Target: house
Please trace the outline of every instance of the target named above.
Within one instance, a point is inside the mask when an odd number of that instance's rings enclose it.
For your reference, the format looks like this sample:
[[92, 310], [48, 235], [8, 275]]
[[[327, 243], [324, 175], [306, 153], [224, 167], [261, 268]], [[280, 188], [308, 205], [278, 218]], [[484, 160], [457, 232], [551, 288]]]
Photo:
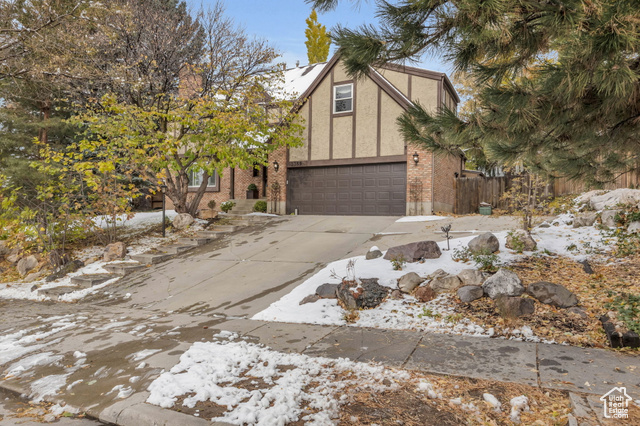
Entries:
[[[229, 169], [221, 178], [213, 177], [201, 205], [204, 209], [209, 201], [244, 200], [247, 186], [252, 183], [257, 186], [261, 197], [268, 201], [269, 211], [280, 214], [363, 215], [382, 215], [429, 214], [435, 211], [454, 211], [454, 181], [463, 171], [463, 156], [438, 156], [420, 147], [408, 146], [397, 128], [396, 118], [415, 101], [432, 110], [443, 104], [455, 111], [459, 100], [454, 88], [445, 74], [407, 66], [391, 65], [372, 70], [367, 78], [352, 80], [346, 73], [339, 56], [335, 55], [329, 62], [286, 70], [285, 91], [300, 94], [296, 110], [304, 123], [303, 146], [294, 148], [282, 148], [269, 155], [269, 166], [251, 170]], [[199, 184], [198, 176], [193, 176], [194, 187]]]

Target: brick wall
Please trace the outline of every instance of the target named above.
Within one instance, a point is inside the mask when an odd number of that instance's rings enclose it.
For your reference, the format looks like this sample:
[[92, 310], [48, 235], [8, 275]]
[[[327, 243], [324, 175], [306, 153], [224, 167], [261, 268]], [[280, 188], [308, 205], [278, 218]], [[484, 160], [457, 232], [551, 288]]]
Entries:
[[453, 212], [455, 203], [455, 173], [461, 174], [462, 163], [459, 155], [435, 155], [434, 187], [434, 211]]
[[[420, 147], [409, 145], [407, 148], [407, 190], [406, 199], [407, 205], [406, 214], [411, 215], [429, 215], [432, 211], [432, 207], [431, 203], [432, 197], [431, 187], [432, 189], [433, 168], [432, 153]], [[413, 159], [414, 153], [418, 153], [419, 159], [417, 165]]]
[[[287, 147], [280, 147], [269, 155], [269, 164], [267, 189], [268, 211], [269, 213], [286, 214], [286, 191], [287, 169]], [[280, 187], [279, 195], [275, 199], [270, 188], [276, 181]], [[274, 161], [279, 162], [279, 171], [275, 172], [273, 165]]]

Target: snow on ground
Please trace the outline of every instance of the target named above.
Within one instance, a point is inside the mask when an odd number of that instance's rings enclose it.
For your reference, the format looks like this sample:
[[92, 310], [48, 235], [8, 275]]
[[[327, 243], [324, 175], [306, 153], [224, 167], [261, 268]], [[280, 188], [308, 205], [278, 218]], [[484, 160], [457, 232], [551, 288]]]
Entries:
[[[463, 269], [476, 268], [473, 262], [455, 262], [452, 257], [456, 251], [465, 248], [474, 235], [450, 240], [451, 250], [447, 251], [447, 241], [438, 242], [442, 255], [437, 259], [428, 259], [421, 263], [407, 263], [400, 272], [393, 270], [391, 262], [382, 258], [366, 260], [364, 256], [358, 256], [333, 262], [264, 310], [251, 317], [256, 320], [331, 325], [346, 325], [345, 312], [338, 304], [336, 300], [322, 299], [314, 303], [299, 305], [300, 300], [313, 293], [323, 283], [340, 283], [339, 277], [347, 276], [347, 265], [351, 260], [355, 260], [355, 277], [360, 278], [378, 278], [379, 284], [395, 289], [399, 278], [412, 271], [424, 278], [439, 269], [451, 274], [459, 274]], [[427, 303], [418, 303], [410, 294], [401, 300], [388, 299], [375, 309], [361, 310], [353, 326], [398, 329], [428, 330], [436, 332], [483, 336], [493, 336], [494, 330], [485, 328], [466, 319], [452, 316], [454, 303], [452, 295], [444, 294]], [[552, 227], [534, 229], [533, 235], [538, 245], [537, 254], [543, 256], [555, 254], [581, 260], [595, 253], [608, 250], [608, 242], [595, 227], [573, 228], [567, 224], [571, 216], [561, 216]], [[497, 254], [500, 264], [506, 264], [532, 253], [517, 254], [509, 249], [504, 248], [508, 232], [494, 232], [501, 244], [502, 250]], [[518, 340], [542, 341], [527, 327], [512, 332]]]
[[403, 217], [397, 220], [396, 219], [396, 223], [417, 222], [421, 222], [434, 221], [447, 219], [447, 217], [439, 216], [435, 216], [431, 215], [433, 216], [409, 216]]
[[[280, 353], [263, 346], [241, 340], [238, 335], [228, 332], [216, 336], [225, 340], [214, 342], [195, 342], [180, 358], [180, 363], [161, 375], [148, 387], [150, 394], [146, 402], [165, 408], [174, 407], [179, 396], [185, 396], [183, 406], [194, 408], [198, 402], [209, 401], [228, 408], [223, 416], [211, 420], [239, 424], [276, 425], [302, 420], [307, 424], [327, 425], [333, 424], [340, 404], [348, 398], [340, 391], [355, 386], [368, 389], [373, 392], [398, 388], [397, 383], [410, 379], [406, 371], [391, 371], [379, 366], [342, 359], [317, 358], [299, 354]], [[337, 381], [335, 375], [341, 375]]]
[[[126, 215], [119, 215], [115, 217], [116, 226], [131, 229], [139, 229], [163, 223], [162, 222], [162, 211], [155, 211], [153, 212], [140, 212], [136, 213], [130, 218]], [[94, 223], [99, 227], [104, 229], [113, 226], [114, 219], [111, 216], [103, 215], [102, 216], [98, 216], [93, 219]], [[168, 219], [172, 220], [178, 214], [173, 210], [166, 210], [165, 212]]]

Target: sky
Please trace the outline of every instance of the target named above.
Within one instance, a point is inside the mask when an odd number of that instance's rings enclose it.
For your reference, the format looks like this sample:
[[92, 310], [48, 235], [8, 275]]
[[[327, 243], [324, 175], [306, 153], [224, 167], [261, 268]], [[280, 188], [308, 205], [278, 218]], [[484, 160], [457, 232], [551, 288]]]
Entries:
[[[285, 61], [288, 67], [294, 67], [298, 60], [301, 66], [308, 64], [305, 42], [305, 35], [306, 21], [311, 11], [311, 7], [303, 0], [224, 0], [227, 15], [232, 18], [239, 25], [244, 28], [247, 34], [252, 34], [268, 40], [281, 51], [282, 55], [281, 61]], [[376, 24], [377, 20], [375, 16], [375, 2], [371, 0], [362, 0], [356, 6], [351, 1], [343, 0], [335, 10], [328, 12], [318, 13], [318, 21], [329, 29], [338, 24], [351, 28], [357, 27], [363, 24]], [[435, 58], [428, 57], [417, 64], [407, 64], [435, 71], [450, 73], [450, 66]], [[197, 9], [202, 5], [206, 7], [214, 4], [216, 0], [185, 0], [192, 8]], [[330, 55], [334, 52], [333, 44]]]

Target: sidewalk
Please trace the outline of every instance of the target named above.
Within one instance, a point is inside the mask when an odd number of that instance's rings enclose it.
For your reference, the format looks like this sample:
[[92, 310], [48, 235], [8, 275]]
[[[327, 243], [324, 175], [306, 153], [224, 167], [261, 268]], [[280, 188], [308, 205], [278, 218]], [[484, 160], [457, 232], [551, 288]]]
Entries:
[[[141, 317], [141, 311], [119, 311], [116, 307], [116, 312], [106, 310], [85, 320], [82, 329], [46, 338], [54, 339], [41, 349], [70, 357], [77, 350], [87, 351], [89, 364], [68, 377], [67, 383], [83, 381], [72, 388], [64, 387], [59, 395], [46, 398], [52, 401], [63, 401], [105, 422], [123, 425], [203, 425], [212, 423], [194, 417], [146, 404], [148, 384], [162, 372], [177, 364], [181, 355], [196, 341], [206, 340], [223, 330], [235, 332], [254, 342], [266, 345], [277, 351], [303, 353], [310, 356], [343, 357], [362, 362], [375, 361], [388, 366], [418, 370], [430, 373], [521, 383], [544, 388], [553, 388], [594, 395], [590, 407], [598, 414], [597, 399], [615, 386], [626, 386], [629, 394], [635, 399], [640, 399], [640, 372], [636, 367], [640, 359], [636, 356], [619, 354], [612, 351], [464, 336], [404, 331], [264, 322], [242, 319], [226, 320], [172, 313], [170, 324], [167, 317]], [[35, 370], [33, 374], [3, 380], [1, 387], [26, 395], [32, 394], [34, 382], [46, 375], [59, 374], [60, 367], [48, 366]], [[132, 394], [124, 399], [117, 399], [111, 388], [122, 382], [132, 387]], [[118, 327], [93, 327], [94, 323], [103, 324], [107, 314], [131, 324]], [[145, 361], [142, 369], [139, 360], [131, 355], [141, 350], [154, 351]], [[154, 325], [154, 333], [145, 333], [144, 337], [136, 336], [132, 329]], [[131, 376], [142, 377], [139, 381], [129, 385]], [[74, 363], [65, 359], [60, 366]]]

